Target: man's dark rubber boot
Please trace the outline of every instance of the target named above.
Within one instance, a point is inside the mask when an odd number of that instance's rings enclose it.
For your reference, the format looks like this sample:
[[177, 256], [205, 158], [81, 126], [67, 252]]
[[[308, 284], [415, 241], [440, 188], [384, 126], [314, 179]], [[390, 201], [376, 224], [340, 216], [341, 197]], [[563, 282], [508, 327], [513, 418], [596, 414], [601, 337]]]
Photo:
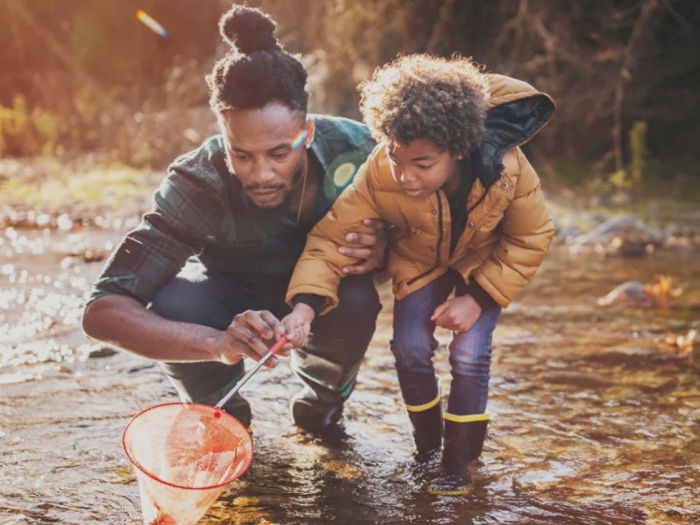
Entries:
[[480, 456], [483, 447], [489, 416], [488, 414], [478, 414], [461, 416], [445, 413], [445, 440], [442, 461], [443, 476], [433, 482], [429, 490], [430, 494], [455, 496], [469, 494], [473, 489], [472, 479], [468, 469], [469, 464]]
[[416, 458], [420, 461], [426, 460], [440, 449], [442, 443], [443, 427], [443, 420], [439, 395], [435, 401], [428, 404], [433, 406], [424, 407], [425, 405], [419, 407], [407, 405], [408, 416], [413, 426], [413, 435], [417, 453]]
[[293, 350], [291, 354], [290, 365], [294, 373], [304, 384], [304, 388], [292, 398], [290, 410], [295, 423], [302, 429], [314, 434], [323, 435], [339, 427], [338, 423], [341, 417], [344, 403], [354, 389], [359, 364], [351, 366], [345, 366], [303, 351]]
[[324, 388], [318, 385], [313, 388], [306, 384], [303, 389], [292, 398], [291, 409], [292, 416], [296, 425], [303, 429], [312, 433], [317, 433], [321, 432], [327, 428], [337, 424], [342, 415], [343, 405], [337, 401], [333, 391]]

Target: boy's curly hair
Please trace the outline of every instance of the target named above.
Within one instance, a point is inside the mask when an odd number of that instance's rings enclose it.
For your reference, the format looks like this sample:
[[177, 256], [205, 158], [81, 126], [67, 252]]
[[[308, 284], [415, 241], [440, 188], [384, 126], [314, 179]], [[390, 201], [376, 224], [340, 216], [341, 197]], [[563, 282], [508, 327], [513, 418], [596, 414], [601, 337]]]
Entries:
[[447, 59], [425, 54], [415, 54], [400, 57], [390, 63], [376, 69], [371, 78], [360, 84], [361, 97], [360, 110], [375, 139], [396, 144], [407, 145], [415, 139], [428, 139], [441, 149], [457, 156], [466, 155], [479, 146], [484, 133], [485, 113], [485, 100], [488, 95], [488, 86], [484, 75], [478, 66], [468, 58], [457, 56]]

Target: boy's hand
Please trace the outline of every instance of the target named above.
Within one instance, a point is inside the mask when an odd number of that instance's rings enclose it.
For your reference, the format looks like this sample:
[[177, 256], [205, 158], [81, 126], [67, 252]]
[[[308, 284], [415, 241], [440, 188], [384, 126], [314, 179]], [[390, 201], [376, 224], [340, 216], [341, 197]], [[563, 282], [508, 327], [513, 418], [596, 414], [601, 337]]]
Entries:
[[436, 323], [436, 325], [450, 330], [464, 332], [469, 331], [479, 318], [482, 310], [479, 304], [469, 295], [464, 295], [446, 301], [436, 307], [430, 319]]
[[294, 307], [293, 311], [282, 319], [282, 323], [286, 331], [287, 340], [291, 343], [291, 348], [303, 348], [306, 344], [310, 329], [310, 325], [315, 317], [315, 312], [310, 306], [304, 303], [297, 303]]

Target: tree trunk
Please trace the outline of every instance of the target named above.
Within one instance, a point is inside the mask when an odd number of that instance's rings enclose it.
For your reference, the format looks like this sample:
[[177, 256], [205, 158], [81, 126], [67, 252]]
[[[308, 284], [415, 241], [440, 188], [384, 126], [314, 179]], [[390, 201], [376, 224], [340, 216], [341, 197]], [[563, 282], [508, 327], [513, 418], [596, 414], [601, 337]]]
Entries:
[[637, 62], [639, 48], [653, 31], [656, 13], [661, 6], [661, 0], [646, 0], [642, 6], [624, 51], [620, 69], [615, 88], [613, 109], [614, 123], [612, 132], [613, 138], [613, 147], [616, 171], [624, 169], [623, 144], [623, 131], [624, 127], [623, 114], [623, 107], [626, 85], [632, 78], [632, 74]]

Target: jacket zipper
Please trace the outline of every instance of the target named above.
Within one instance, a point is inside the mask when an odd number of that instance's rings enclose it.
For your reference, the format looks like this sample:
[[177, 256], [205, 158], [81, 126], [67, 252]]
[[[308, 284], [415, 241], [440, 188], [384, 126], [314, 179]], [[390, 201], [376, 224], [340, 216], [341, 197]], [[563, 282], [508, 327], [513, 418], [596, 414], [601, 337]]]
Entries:
[[438, 227], [439, 231], [438, 236], [436, 250], [436, 264], [424, 272], [406, 282], [407, 286], [430, 273], [440, 266], [441, 262], [441, 244], [443, 237], [443, 230], [442, 203], [439, 191], [436, 192], [438, 213]]

